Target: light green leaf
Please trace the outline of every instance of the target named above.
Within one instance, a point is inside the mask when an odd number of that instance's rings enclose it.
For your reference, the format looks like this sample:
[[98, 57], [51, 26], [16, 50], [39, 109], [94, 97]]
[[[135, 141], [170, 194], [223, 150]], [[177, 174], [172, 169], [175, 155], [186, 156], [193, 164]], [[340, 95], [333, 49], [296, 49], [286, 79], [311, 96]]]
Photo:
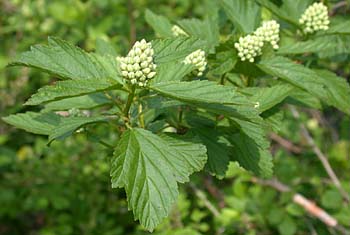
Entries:
[[89, 54], [85, 52], [81, 49], [70, 44], [60, 39], [50, 37], [48, 40], [48, 45], [39, 45], [31, 47], [30, 51], [22, 53], [18, 59], [9, 64], [12, 66], [18, 65], [37, 68], [53, 74], [63, 78], [78, 79], [104, 79], [109, 78], [114, 79], [119, 82], [121, 81], [120, 77], [115, 73], [111, 74], [110, 70], [106, 72], [105, 68], [107, 65], [110, 67], [111, 60], [106, 57], [101, 57], [97, 55]]
[[102, 56], [106, 56], [110, 55], [111, 56], [116, 57], [118, 56], [117, 52], [115, 48], [110, 42], [105, 40], [101, 38], [98, 38], [96, 41], [96, 53]]
[[113, 80], [89, 79], [77, 79], [75, 80], [58, 81], [55, 85], [45, 86], [39, 89], [37, 93], [31, 96], [29, 100], [24, 105], [37, 105], [46, 102], [53, 101], [65, 98], [84, 95], [97, 92], [111, 89], [115, 88], [120, 85]]
[[221, 0], [220, 2], [224, 11], [228, 17], [237, 27], [241, 32], [246, 34], [254, 32], [258, 28], [260, 24], [261, 18], [261, 9], [259, 5], [253, 0]]
[[350, 34], [350, 30], [349, 25], [350, 25], [350, 21], [349, 19], [345, 19], [336, 23], [332, 21], [331, 22], [330, 28], [326, 31], [325, 30], [324, 34]]
[[210, 51], [214, 51], [212, 50], [218, 45], [219, 41], [219, 35], [220, 37], [218, 23], [216, 20], [207, 18], [205, 20], [193, 19], [186, 19], [178, 21], [178, 25], [189, 35], [195, 37], [193, 38], [198, 38], [206, 42], [206, 49]]
[[152, 80], [152, 83], [158, 83], [172, 81], [180, 81], [188, 74], [196, 68], [191, 64], [185, 64], [181, 62], [171, 62], [169, 63], [165, 63], [160, 65], [158, 68], [156, 77]]
[[307, 41], [299, 42], [288, 45], [283, 46], [278, 50], [278, 54], [293, 54], [314, 53], [318, 53], [321, 58], [325, 58], [334, 56], [340, 54], [350, 54], [350, 35], [324, 35]]
[[151, 10], [147, 9], [145, 12], [145, 19], [148, 24], [153, 28], [157, 35], [158, 35], [165, 38], [168, 37], [172, 37], [173, 35], [171, 28], [172, 28], [172, 24], [170, 22], [166, 17], [153, 13]]
[[203, 80], [204, 81], [196, 80], [197, 81], [185, 82], [167, 82], [155, 84], [151, 85], [150, 88], [164, 96], [186, 102], [195, 103], [227, 104], [245, 105], [249, 105], [253, 106], [253, 103], [248, 101], [243, 95], [241, 95], [231, 87], [219, 85], [214, 82]]
[[32, 133], [44, 135], [49, 135], [54, 127], [58, 125], [62, 117], [54, 113], [43, 113], [28, 112], [24, 113], [20, 113], [6, 117], [1, 118], [9, 124]]
[[61, 118], [60, 122], [55, 126], [52, 129], [49, 134], [49, 142], [51, 142], [56, 139], [60, 139], [61, 140], [73, 134], [75, 131], [83, 126], [94, 123], [99, 122], [104, 122], [106, 121], [106, 117], [96, 116], [98, 117], [69, 117]]
[[274, 58], [263, 59], [258, 65], [259, 68], [269, 74], [280, 78], [294, 85], [307, 91], [311, 94], [319, 98], [328, 104], [333, 106], [350, 115], [350, 87], [343, 78], [338, 77], [330, 72], [326, 72], [314, 71], [283, 57], [272, 57]]
[[280, 103], [286, 98], [290, 95], [293, 90], [294, 87], [288, 84], [279, 84], [270, 87], [252, 88], [248, 88], [240, 89], [239, 91], [250, 96], [250, 100], [257, 103], [258, 109], [261, 113], [271, 108]]
[[106, 97], [103, 93], [95, 93], [93, 94], [86, 95], [75, 97], [67, 98], [60, 100], [51, 102], [45, 105], [45, 109], [46, 111], [53, 110], [68, 110], [72, 108], [81, 109], [91, 109], [100, 106], [112, 103], [112, 101]]
[[182, 62], [186, 56], [198, 49], [205, 48], [206, 42], [200, 39], [195, 38], [191, 37], [177, 37], [178, 38], [152, 40], [152, 43], [155, 54], [154, 57], [155, 63], [158, 64], [172, 62], [177, 61]]
[[127, 194], [129, 207], [134, 213], [135, 219], [139, 219], [141, 224], [146, 228], [151, 231], [168, 215], [171, 208], [179, 194], [178, 189], [177, 182], [187, 182], [189, 175], [196, 171], [201, 170], [205, 163], [206, 159], [206, 150], [204, 146], [199, 144], [183, 141], [170, 137], [162, 138], [144, 129], [134, 128], [124, 132], [115, 150], [112, 160], [111, 172], [112, 182], [112, 187], [124, 187]]

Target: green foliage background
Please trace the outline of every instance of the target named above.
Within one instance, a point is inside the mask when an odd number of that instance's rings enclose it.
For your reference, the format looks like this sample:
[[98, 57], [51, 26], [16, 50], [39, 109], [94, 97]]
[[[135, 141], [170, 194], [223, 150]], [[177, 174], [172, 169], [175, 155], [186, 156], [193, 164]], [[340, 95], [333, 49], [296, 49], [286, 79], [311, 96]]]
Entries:
[[[79, 133], [63, 141], [55, 141], [48, 148], [46, 138], [33, 135], [13, 128], [0, 121], [0, 235], [30, 234], [37, 235], [55, 235], [95, 234], [104, 235], [133, 234], [149, 234], [133, 220], [133, 214], [128, 211], [124, 191], [111, 189], [108, 158], [111, 154], [104, 146], [91, 143], [98, 142], [92, 135]], [[119, 54], [125, 54], [130, 46], [131, 24], [136, 28], [137, 38], [152, 37], [154, 33], [145, 21], [145, 12], [147, 8], [173, 21], [190, 17], [202, 17], [211, 6], [210, 1], [166, 0], [134, 0], [132, 5], [122, 0], [36, 0], [2, 0], [0, 11], [0, 105], [1, 117], [17, 112], [36, 111], [35, 108], [20, 105], [40, 87], [53, 81], [53, 77], [33, 70], [4, 67], [21, 51], [26, 51], [30, 45], [46, 42], [48, 35], [60, 37], [89, 51], [100, 50], [113, 50]], [[314, 230], [319, 234], [339, 234], [309, 215], [300, 207], [292, 203], [292, 193], [281, 193], [272, 188], [257, 183], [254, 177], [232, 163], [225, 177], [222, 181], [203, 173], [193, 175], [191, 184], [180, 186], [180, 197], [169, 218], [159, 226], [153, 234], [249, 234], [280, 234], [284, 235], [309, 234]], [[299, 123], [289, 112], [284, 112], [280, 135], [302, 148], [302, 153], [294, 154], [274, 142], [271, 148], [274, 154], [274, 173], [280, 181], [314, 201], [337, 219], [342, 228], [350, 230], [350, 205], [342, 200], [341, 195], [329, 180], [320, 162], [298, 133]], [[302, 114], [301, 120], [314, 136], [317, 143], [327, 155], [345, 190], [350, 193], [350, 118], [332, 108], [326, 108], [324, 112], [306, 112]], [[349, 79], [349, 55], [343, 54], [333, 58], [332, 63], [320, 56], [318, 63]], [[93, 130], [115, 143], [118, 137], [102, 126]], [[348, 18], [349, 4], [339, 11], [339, 18]], [[113, 48], [98, 48], [99, 40], [109, 41]], [[290, 51], [303, 51], [303, 47], [299, 45]], [[341, 1], [329, 1], [332, 7]], [[218, 209], [210, 210], [208, 203]], [[248, 32], [251, 26], [243, 25]], [[318, 102], [310, 97], [310, 102]]]

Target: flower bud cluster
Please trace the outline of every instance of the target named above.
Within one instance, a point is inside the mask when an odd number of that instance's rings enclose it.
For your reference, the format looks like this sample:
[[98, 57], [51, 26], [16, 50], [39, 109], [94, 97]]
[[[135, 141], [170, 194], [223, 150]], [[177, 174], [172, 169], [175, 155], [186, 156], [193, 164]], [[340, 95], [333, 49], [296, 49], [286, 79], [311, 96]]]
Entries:
[[205, 53], [203, 50], [199, 49], [198, 49], [187, 56], [184, 61], [185, 64], [193, 64], [196, 68], [197, 71], [195, 72], [197, 76], [202, 76], [204, 71], [205, 71], [207, 63], [206, 60]]
[[305, 33], [313, 33], [317, 31], [324, 30], [328, 30], [330, 21], [329, 22], [328, 10], [326, 6], [322, 3], [321, 2], [319, 3], [315, 3], [312, 5], [308, 7], [299, 20], [299, 22], [303, 27], [305, 29], [303, 29]]
[[146, 86], [148, 80], [153, 78], [156, 74], [156, 64], [154, 64], [153, 59], [154, 51], [152, 47], [151, 43], [147, 43], [145, 39], [140, 40], [142, 41], [137, 41], [129, 52], [126, 57], [120, 57], [116, 59], [119, 59], [121, 72], [126, 82], [130, 82], [131, 84], [140, 86], [141, 87]]
[[279, 48], [278, 43], [280, 39], [279, 34], [280, 30], [280, 26], [275, 20], [271, 20], [269, 21], [264, 21], [261, 27], [260, 27], [255, 31], [255, 35], [259, 37], [261, 37], [264, 42], [269, 42], [275, 50]]
[[241, 59], [241, 61], [243, 61], [247, 60], [250, 62], [254, 62], [256, 56], [260, 56], [262, 52], [262, 48], [264, 44], [262, 38], [257, 36], [253, 34], [254, 35], [248, 35], [239, 39], [239, 42], [235, 43], [235, 47], [238, 51], [238, 55]]
[[171, 30], [172, 30], [173, 35], [177, 37], [178, 36], [188, 36], [188, 34], [182, 29], [178, 26], [176, 25], [174, 25]]

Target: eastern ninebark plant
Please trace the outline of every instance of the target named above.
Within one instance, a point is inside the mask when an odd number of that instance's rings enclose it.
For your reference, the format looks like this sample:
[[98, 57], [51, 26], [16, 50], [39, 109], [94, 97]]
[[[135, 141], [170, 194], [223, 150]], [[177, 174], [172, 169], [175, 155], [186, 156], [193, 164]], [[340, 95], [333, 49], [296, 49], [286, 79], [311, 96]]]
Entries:
[[[193, 172], [204, 170], [219, 178], [224, 176], [230, 161], [236, 161], [241, 167], [261, 177], [271, 177], [273, 164], [266, 135], [270, 131], [278, 132], [285, 105], [307, 106], [313, 108], [322, 108], [320, 104], [332, 106], [350, 115], [350, 88], [346, 80], [329, 71], [323, 69], [317, 62], [320, 57], [329, 60], [338, 55], [349, 53], [350, 23], [341, 19], [329, 19], [326, 6], [321, 3], [312, 4], [310, 0], [286, 0], [278, 6], [267, 0], [224, 0], [220, 1], [208, 1], [208, 14], [202, 19], [185, 19], [172, 23], [165, 17], [146, 10], [146, 20], [154, 29], [158, 38], [148, 42], [144, 39], [137, 42], [126, 56], [113, 54], [107, 45], [101, 45], [95, 53], [88, 53], [60, 39], [50, 37], [47, 45], [33, 46], [30, 51], [23, 53], [9, 65], [33, 67], [63, 79], [40, 89], [24, 104], [43, 108], [40, 112], [27, 112], [5, 117], [6, 122], [30, 132], [48, 136], [48, 141], [61, 140], [79, 131], [93, 133], [96, 126], [101, 123], [111, 125], [105, 130], [115, 132], [119, 137], [115, 144], [96, 136], [99, 142], [115, 150], [110, 162], [112, 187], [124, 187], [127, 195], [129, 207], [143, 226], [151, 231], [167, 216], [178, 195], [178, 183], [186, 183]], [[269, 13], [262, 19], [262, 9]]]

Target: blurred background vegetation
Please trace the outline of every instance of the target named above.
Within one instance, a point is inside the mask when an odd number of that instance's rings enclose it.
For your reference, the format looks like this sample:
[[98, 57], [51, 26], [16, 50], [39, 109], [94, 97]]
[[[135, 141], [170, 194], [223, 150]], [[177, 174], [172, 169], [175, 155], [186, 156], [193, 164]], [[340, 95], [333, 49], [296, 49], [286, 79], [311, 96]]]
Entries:
[[[305, 108], [299, 121], [287, 110], [283, 113], [284, 122], [279, 135], [270, 135], [273, 142], [271, 148], [275, 157], [275, 177], [274, 181], [257, 179], [233, 164], [222, 181], [203, 173], [192, 176], [192, 184], [182, 185], [179, 201], [169, 218], [153, 234], [185, 235], [208, 234], [244, 234], [248, 235], [279, 234], [286, 235], [301, 234], [345, 234], [350, 228], [350, 208], [349, 203], [330, 180], [323, 166], [300, 132], [300, 121], [304, 124], [328, 159], [339, 178], [342, 186], [348, 195], [350, 191], [350, 118], [332, 109], [321, 112]], [[45, 138], [17, 130], [0, 121], [0, 235], [74, 235], [79, 234], [90, 235], [149, 234], [133, 221], [132, 213], [127, 211], [127, 204], [123, 190], [111, 190], [109, 174], [109, 152], [101, 145], [93, 144], [95, 140], [87, 134], [78, 134], [61, 142], [54, 142], [49, 148]], [[27, 51], [30, 45], [46, 42], [48, 35], [60, 37], [90, 51], [96, 50], [100, 42], [108, 41], [117, 54], [124, 54], [135, 39], [145, 38], [150, 39], [155, 35], [144, 20], [144, 10], [148, 8], [173, 20], [204, 15], [207, 5], [211, 0], [76, 0], [0, 0], [0, 117], [13, 113], [26, 111], [30, 108], [20, 105], [41, 86], [56, 81], [54, 77], [24, 68], [4, 68], [20, 52]], [[329, 227], [306, 213], [304, 209], [293, 203], [293, 195], [296, 191], [319, 205], [338, 221], [340, 230]], [[319, 61], [349, 80], [349, 56], [340, 56], [334, 59], [338, 62]], [[346, 16], [349, 12], [349, 1], [330, 1], [332, 6], [345, 2], [335, 13]], [[283, 183], [293, 190], [286, 192], [279, 192], [276, 182]], [[101, 127], [99, 133], [112, 141], [117, 138]]]

